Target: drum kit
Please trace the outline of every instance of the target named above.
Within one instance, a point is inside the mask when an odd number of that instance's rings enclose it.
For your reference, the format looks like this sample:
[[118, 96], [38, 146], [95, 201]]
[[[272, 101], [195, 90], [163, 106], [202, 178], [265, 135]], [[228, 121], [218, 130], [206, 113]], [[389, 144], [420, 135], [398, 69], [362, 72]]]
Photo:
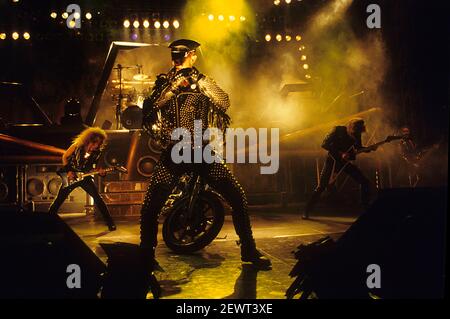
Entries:
[[[151, 88], [154, 84], [149, 75], [144, 74], [142, 71], [142, 65], [129, 66], [118, 65], [112, 69], [118, 72], [116, 78], [111, 81], [111, 96], [114, 103], [115, 101], [115, 111], [116, 129], [120, 129], [124, 128], [129, 129], [137, 129], [141, 127], [142, 117], [141, 109], [143, 105], [144, 100], [150, 93]], [[124, 77], [124, 73], [133, 75]]]

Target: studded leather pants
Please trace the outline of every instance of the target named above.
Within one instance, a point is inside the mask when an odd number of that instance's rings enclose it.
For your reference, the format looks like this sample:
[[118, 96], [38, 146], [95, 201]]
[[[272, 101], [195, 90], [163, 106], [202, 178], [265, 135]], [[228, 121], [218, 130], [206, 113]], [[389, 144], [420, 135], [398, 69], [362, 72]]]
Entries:
[[232, 208], [232, 218], [235, 230], [240, 239], [242, 246], [251, 249], [255, 247], [255, 243], [253, 238], [250, 221], [247, 209], [247, 200], [244, 191], [233, 175], [224, 163], [200, 164], [188, 164], [184, 163], [178, 164], [173, 163], [170, 157], [170, 152], [164, 151], [152, 175], [141, 212], [141, 247], [152, 254], [157, 244], [158, 222], [158, 217], [160, 212], [172, 190], [179, 179], [184, 173], [192, 171], [194, 165], [202, 165], [202, 177], [207, 184], [222, 195]]

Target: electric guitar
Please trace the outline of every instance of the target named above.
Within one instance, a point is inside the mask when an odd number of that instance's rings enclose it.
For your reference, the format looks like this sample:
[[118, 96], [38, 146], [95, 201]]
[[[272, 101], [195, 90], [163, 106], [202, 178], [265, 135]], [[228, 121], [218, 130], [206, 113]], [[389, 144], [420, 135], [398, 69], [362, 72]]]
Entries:
[[374, 144], [358, 149], [357, 149], [353, 146], [351, 146], [349, 150], [345, 153], [350, 153], [356, 155], [360, 154], [361, 153], [373, 151], [377, 149], [380, 146], [384, 144], [389, 143], [395, 140], [399, 140], [403, 138], [401, 136], [397, 136], [391, 135], [393, 136], [389, 136], [384, 140]]
[[[354, 145], [351, 146], [346, 152], [347, 154], [351, 154], [355, 156], [361, 153], [366, 152], [374, 151], [375, 150], [380, 146], [384, 144], [392, 142], [392, 141], [402, 139], [402, 137], [401, 136], [397, 136], [391, 135], [393, 136], [389, 136], [384, 140], [379, 142], [359, 149], [356, 149]], [[328, 187], [333, 187], [334, 184], [339, 176], [344, 170], [347, 166], [353, 160], [347, 159], [347, 160], [341, 157], [339, 160], [344, 161], [345, 165], [344, 163], [337, 173], [335, 170], [335, 168], [337, 160], [333, 158], [334, 160], [332, 176], [331, 177], [328, 184]]]
[[[76, 176], [75, 175], [75, 179], [69, 179], [68, 177], [68, 173], [66, 172], [62, 172], [58, 173], [62, 180], [62, 187], [65, 187], [72, 186], [77, 183], [79, 183], [85, 178], [90, 176], [94, 176], [100, 174], [100, 171], [97, 170], [86, 173], [80, 172], [74, 172]], [[102, 170], [106, 174], [111, 173], [114, 171], [118, 171], [122, 173], [128, 173], [128, 171], [125, 167], [121, 166], [113, 166]]]

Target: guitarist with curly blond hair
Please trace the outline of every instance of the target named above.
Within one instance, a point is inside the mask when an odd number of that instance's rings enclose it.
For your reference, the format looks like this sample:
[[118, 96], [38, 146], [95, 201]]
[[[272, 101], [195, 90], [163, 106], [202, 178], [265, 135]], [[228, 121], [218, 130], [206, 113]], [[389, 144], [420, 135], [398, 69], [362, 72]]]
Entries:
[[98, 174], [105, 176], [105, 169], [97, 168], [97, 163], [100, 157], [106, 141], [107, 135], [105, 131], [96, 127], [90, 127], [81, 132], [78, 136], [74, 138], [72, 145], [66, 151], [62, 157], [63, 167], [57, 172], [63, 181], [56, 198], [49, 208], [49, 213], [56, 214], [65, 200], [75, 188], [80, 187], [88, 193], [94, 200], [94, 202], [102, 215], [110, 231], [116, 230], [116, 226], [110, 214], [106, 205], [101, 197], [91, 175], [78, 180], [77, 174], [90, 172], [95, 169]]

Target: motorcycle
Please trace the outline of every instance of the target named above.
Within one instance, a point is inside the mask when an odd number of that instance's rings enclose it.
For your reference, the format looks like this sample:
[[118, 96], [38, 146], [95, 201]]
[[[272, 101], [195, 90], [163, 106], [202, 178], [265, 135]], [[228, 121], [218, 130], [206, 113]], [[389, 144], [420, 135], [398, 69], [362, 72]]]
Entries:
[[221, 195], [213, 190], [205, 183], [198, 172], [191, 172], [182, 176], [167, 200], [161, 212], [161, 216], [165, 216], [165, 220], [163, 224], [162, 234], [165, 244], [174, 252], [183, 254], [192, 253], [204, 248], [212, 242], [220, 232], [224, 222], [225, 213]]

